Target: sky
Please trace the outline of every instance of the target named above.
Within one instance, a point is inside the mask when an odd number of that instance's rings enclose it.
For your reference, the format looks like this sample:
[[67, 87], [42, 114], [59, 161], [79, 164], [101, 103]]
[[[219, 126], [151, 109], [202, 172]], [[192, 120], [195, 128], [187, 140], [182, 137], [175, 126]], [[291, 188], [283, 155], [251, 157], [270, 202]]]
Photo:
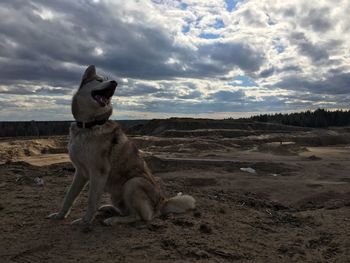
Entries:
[[0, 121], [15, 120], [72, 120], [70, 108], [71, 98], [79, 85], [81, 76], [88, 65], [95, 64], [98, 73], [119, 82], [113, 101], [114, 112], [112, 119], [143, 119], [177, 117], [221, 118], [242, 117], [263, 113], [302, 111], [319, 108], [336, 109], [350, 109], [350, 1], [302, 0], [153, 0], [75, 0], [1, 0], [0, 8]]

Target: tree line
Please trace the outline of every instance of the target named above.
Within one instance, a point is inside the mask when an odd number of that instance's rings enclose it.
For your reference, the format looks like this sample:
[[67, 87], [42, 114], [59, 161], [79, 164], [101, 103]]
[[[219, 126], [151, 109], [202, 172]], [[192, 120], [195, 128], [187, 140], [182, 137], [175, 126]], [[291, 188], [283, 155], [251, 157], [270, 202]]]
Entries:
[[[63, 135], [68, 135], [70, 126], [73, 121], [2, 121], [0, 124], [0, 137], [20, 137], [33, 136], [38, 137], [42, 136]], [[126, 130], [135, 125], [143, 124], [147, 122], [147, 120], [118, 120], [119, 124], [121, 124], [122, 128]]]
[[350, 110], [338, 110], [332, 111], [318, 108], [320, 109], [313, 111], [308, 110], [303, 112], [282, 114], [283, 113], [271, 114], [262, 114], [254, 116], [247, 118], [242, 118], [239, 120], [246, 120], [264, 122], [280, 123], [280, 124], [297, 126], [308, 127], [318, 127], [341, 126], [345, 126], [350, 125]]
[[30, 136], [34, 136], [38, 137], [40, 136], [63, 135], [67, 135], [69, 132], [69, 128], [72, 121], [17, 121], [19, 122], [12, 121], [7, 122], [0, 122], [0, 137], [7, 137]]

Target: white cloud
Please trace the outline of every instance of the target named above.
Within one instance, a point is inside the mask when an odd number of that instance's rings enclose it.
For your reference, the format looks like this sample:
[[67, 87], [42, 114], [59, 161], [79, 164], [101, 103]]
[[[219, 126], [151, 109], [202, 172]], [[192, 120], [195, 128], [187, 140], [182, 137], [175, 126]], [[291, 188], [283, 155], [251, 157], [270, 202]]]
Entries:
[[95, 47], [93, 54], [97, 56], [99, 56], [103, 55], [104, 52], [102, 48], [98, 47]]
[[54, 16], [53, 12], [49, 9], [41, 8], [43, 9], [37, 10], [33, 10], [34, 14], [35, 14], [41, 18], [43, 20], [51, 20], [55, 17]]

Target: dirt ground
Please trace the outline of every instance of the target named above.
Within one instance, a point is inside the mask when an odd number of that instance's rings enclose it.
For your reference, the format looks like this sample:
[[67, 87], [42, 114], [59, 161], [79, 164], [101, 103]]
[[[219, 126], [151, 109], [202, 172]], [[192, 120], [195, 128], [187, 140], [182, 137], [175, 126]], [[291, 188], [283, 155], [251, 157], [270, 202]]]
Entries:
[[[186, 214], [154, 219], [150, 224], [139, 223], [108, 227], [100, 224], [105, 215], [98, 215], [91, 227], [71, 226], [70, 222], [82, 216], [86, 208], [87, 196], [86, 189], [76, 202], [68, 219], [59, 222], [45, 219], [48, 214], [57, 211], [74, 174], [74, 170], [66, 153], [67, 137], [63, 136], [43, 138], [9, 138], [0, 140], [0, 262], [204, 262], [350, 262], [350, 145], [331, 141], [338, 136], [349, 136], [343, 131], [318, 130], [275, 133], [248, 134], [233, 136], [215, 136], [214, 131], [201, 131], [200, 136], [195, 132], [186, 132], [187, 136], [171, 137], [175, 133], [167, 131], [168, 135], [142, 136], [133, 136], [134, 141], [138, 144], [155, 175], [162, 178], [168, 195], [173, 196], [180, 192], [193, 195], [197, 201], [197, 209]], [[108, 203], [108, 196], [104, 196], [103, 203]]]

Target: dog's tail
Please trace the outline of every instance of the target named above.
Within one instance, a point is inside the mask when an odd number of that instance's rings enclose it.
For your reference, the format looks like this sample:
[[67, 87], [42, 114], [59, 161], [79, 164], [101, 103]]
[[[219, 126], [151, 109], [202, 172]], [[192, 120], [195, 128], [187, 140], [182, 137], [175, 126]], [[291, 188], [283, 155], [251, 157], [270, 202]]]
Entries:
[[188, 195], [178, 195], [171, 198], [166, 199], [161, 210], [161, 214], [176, 213], [183, 213], [187, 211], [187, 210], [191, 210], [195, 208], [195, 200], [192, 196]]

